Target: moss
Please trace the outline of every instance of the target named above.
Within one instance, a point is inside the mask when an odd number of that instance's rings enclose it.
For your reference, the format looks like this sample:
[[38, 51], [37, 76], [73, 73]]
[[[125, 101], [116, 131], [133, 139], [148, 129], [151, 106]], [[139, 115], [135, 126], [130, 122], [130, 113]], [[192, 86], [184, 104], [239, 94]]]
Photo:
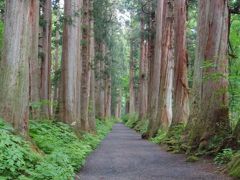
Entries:
[[238, 153], [232, 160], [228, 165], [228, 170], [230, 175], [234, 177], [240, 178], [240, 153]]

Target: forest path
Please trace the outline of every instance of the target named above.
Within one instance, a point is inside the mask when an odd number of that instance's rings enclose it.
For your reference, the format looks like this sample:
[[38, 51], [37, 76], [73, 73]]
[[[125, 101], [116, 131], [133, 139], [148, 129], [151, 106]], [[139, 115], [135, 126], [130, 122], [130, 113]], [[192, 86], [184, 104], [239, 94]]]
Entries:
[[113, 130], [102, 143], [98, 149], [94, 153], [90, 155], [84, 167], [76, 178], [76, 180], [152, 180], [188, 180], [192, 179], [197, 180], [218, 180], [231, 179], [222, 175], [218, 175], [211, 171], [214, 171], [211, 165], [199, 162], [195, 163], [190, 163], [186, 162], [184, 156], [168, 153], [162, 150], [159, 146], [145, 140], [142, 140], [140, 135], [119, 123], [113, 127]]

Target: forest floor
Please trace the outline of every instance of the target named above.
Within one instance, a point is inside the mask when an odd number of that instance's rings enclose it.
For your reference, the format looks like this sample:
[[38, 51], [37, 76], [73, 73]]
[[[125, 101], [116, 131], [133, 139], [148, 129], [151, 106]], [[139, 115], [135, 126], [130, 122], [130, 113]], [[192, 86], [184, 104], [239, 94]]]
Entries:
[[192, 179], [207, 180], [219, 180], [232, 179], [220, 174], [214, 166], [208, 162], [199, 161], [194, 163], [186, 162], [186, 158], [182, 155], [172, 154], [164, 151], [161, 147], [146, 140], [142, 140], [140, 135], [134, 131], [126, 127], [123, 124], [119, 123], [113, 127], [113, 130], [102, 143], [96, 151], [89, 156], [85, 165], [77, 176], [76, 180], [148, 180], [188, 180]]

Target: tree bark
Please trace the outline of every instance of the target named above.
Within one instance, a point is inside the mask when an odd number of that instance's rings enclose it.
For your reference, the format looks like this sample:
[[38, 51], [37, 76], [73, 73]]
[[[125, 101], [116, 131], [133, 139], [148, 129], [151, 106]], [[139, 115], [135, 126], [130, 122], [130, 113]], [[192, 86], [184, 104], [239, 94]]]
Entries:
[[141, 56], [140, 63], [139, 82], [139, 99], [139, 119], [141, 120], [145, 118], [146, 118], [148, 99], [148, 56], [148, 41], [145, 37], [145, 24], [144, 15], [142, 12], [141, 19]]
[[187, 58], [186, 37], [186, 14], [187, 16], [186, 0], [179, 0], [174, 2], [174, 12], [175, 24], [174, 28], [175, 32], [174, 44], [175, 56], [174, 80], [173, 106], [173, 125], [175, 124], [187, 122], [189, 115], [189, 90], [187, 72]]
[[159, 1], [157, 2], [156, 21], [156, 36], [155, 43], [154, 58], [150, 65], [152, 70], [151, 75], [149, 87], [149, 109], [148, 114], [149, 124], [147, 134], [146, 133], [147, 138], [150, 137], [154, 136], [157, 132], [159, 127], [156, 126], [157, 122], [156, 123], [157, 117], [157, 113], [159, 109], [158, 101], [159, 95], [160, 78], [161, 60], [161, 47], [162, 37], [163, 19], [163, 15], [164, 1]]
[[101, 119], [104, 119], [105, 117], [105, 104], [106, 106], [105, 101], [105, 82], [104, 84], [106, 76], [105, 73], [105, 67], [106, 51], [106, 46], [104, 42], [101, 42], [100, 49], [102, 51], [100, 51], [102, 58], [100, 61], [100, 74], [99, 78], [100, 83], [99, 88], [100, 91], [98, 92], [100, 93], [99, 96], [99, 102], [100, 108], [99, 106], [100, 113], [99, 111], [100, 115], [99, 113]]
[[88, 114], [90, 91], [90, 77], [91, 73], [90, 64], [90, 16], [89, 12], [90, 4], [89, 0], [85, 0], [83, 3], [83, 11], [82, 24], [83, 24], [82, 37], [83, 41], [82, 46], [82, 80], [81, 84], [82, 88], [81, 97], [81, 128], [84, 130], [89, 130]]
[[155, 15], [156, 17], [156, 12], [153, 12], [154, 6], [152, 1], [151, 4], [149, 6], [149, 12], [151, 12], [150, 17], [149, 15], [148, 30], [149, 35], [148, 38], [148, 57], [147, 55], [148, 61], [148, 69], [149, 73], [148, 84], [148, 98], [147, 103], [148, 101], [147, 108], [147, 118], [150, 117], [151, 113], [151, 108], [150, 103], [152, 94], [151, 93], [151, 82], [153, 82], [153, 78], [154, 64], [154, 52], [155, 46], [156, 22]]
[[95, 92], [96, 81], [95, 78], [95, 72], [93, 68], [95, 57], [95, 44], [94, 31], [94, 27], [93, 10], [93, 1], [90, 1], [90, 71], [91, 75], [90, 80], [90, 91], [89, 108], [89, 126], [91, 131], [95, 131], [96, 129], [96, 111], [95, 106], [96, 108], [95, 99], [96, 99]]
[[122, 105], [121, 96], [121, 92], [120, 90], [118, 97], [117, 98], [117, 102], [115, 112], [115, 118], [120, 118], [121, 116]]
[[52, 17], [51, 10], [51, 0], [45, 0], [43, 6], [43, 18], [44, 24], [42, 28], [42, 39], [43, 45], [42, 50], [43, 50], [41, 58], [41, 79], [40, 92], [40, 96], [42, 104], [42, 109], [41, 116], [47, 118], [49, 118], [50, 112], [50, 103], [51, 85], [50, 81], [51, 63], [51, 28], [52, 24], [51, 22], [52, 20], [51, 15]]
[[39, 92], [40, 86], [40, 65], [38, 57], [38, 50], [39, 30], [39, 1], [32, 1], [31, 7], [32, 12], [31, 13], [32, 15], [30, 19], [31, 26], [31, 28], [29, 35], [31, 40], [32, 38], [29, 60], [29, 100], [31, 104], [30, 108], [30, 112], [31, 118], [36, 119], [40, 117], [40, 113], [39, 108], [34, 106], [34, 104], [39, 102], [40, 100], [40, 90]]
[[164, 1], [164, 9], [165, 9], [163, 17], [162, 41], [161, 50], [162, 48], [161, 61], [160, 80], [159, 101], [159, 108], [157, 118], [157, 123], [156, 125], [159, 129], [160, 127], [165, 128], [165, 129], [169, 127], [172, 121], [172, 112], [173, 80], [174, 58], [174, 27], [173, 29], [174, 21], [174, 7], [173, 0], [169, 0], [171, 1]]
[[135, 92], [134, 85], [135, 69], [135, 63], [133, 53], [133, 42], [131, 42], [131, 46], [130, 49], [131, 47], [130, 54], [131, 52], [130, 59], [130, 70], [129, 85], [129, 114], [132, 114], [136, 112], [135, 107]]
[[209, 138], [216, 134], [220, 135], [224, 135], [230, 128], [229, 124], [228, 95], [228, 60], [227, 56], [228, 42], [229, 18], [228, 1], [226, 0], [211, 1], [207, 0], [199, 0], [199, 5], [197, 49], [194, 68], [193, 87], [192, 93], [193, 97], [188, 128], [190, 131], [190, 143], [202, 147], [208, 143]]
[[67, 123], [72, 125], [77, 128], [81, 127], [81, 118], [80, 107], [81, 97], [80, 99], [81, 91], [81, 75], [82, 71], [81, 69], [82, 59], [80, 55], [80, 51], [81, 29], [80, 31], [81, 23], [81, 16], [82, 0], [65, 0], [64, 9], [65, 17], [63, 35], [63, 52], [62, 57], [63, 61], [62, 68], [62, 79], [61, 90], [60, 113], [60, 119]]
[[[0, 116], [13, 125], [14, 128], [23, 135], [27, 135], [28, 128], [29, 110], [29, 62], [31, 53], [30, 49], [33, 42], [32, 37], [28, 34], [32, 35], [34, 29], [38, 29], [34, 26], [37, 16], [33, 13], [38, 13], [37, 7], [34, 0], [27, 0], [23, 1], [6, 1], [5, 23], [4, 44], [4, 53], [1, 61], [0, 80], [1, 89], [0, 87]], [[37, 60], [37, 57], [33, 58]]]
[[111, 77], [107, 77], [107, 79], [105, 81], [105, 86], [104, 91], [105, 89], [104, 96], [104, 100], [105, 102], [104, 101], [105, 106], [104, 106], [105, 108], [104, 113], [106, 118], [110, 118], [111, 116]]
[[[59, 65], [60, 61], [59, 54], [60, 50], [59, 46], [60, 40], [60, 23], [59, 25], [60, 17], [59, 12], [57, 12], [57, 22], [58, 20], [56, 27], [56, 34], [55, 38], [56, 42], [54, 54], [54, 76], [58, 76], [59, 70]], [[57, 112], [58, 105], [57, 105], [59, 100], [60, 94], [59, 90], [60, 82], [56, 81], [53, 87], [53, 94], [52, 111], [51, 116], [55, 116]]]

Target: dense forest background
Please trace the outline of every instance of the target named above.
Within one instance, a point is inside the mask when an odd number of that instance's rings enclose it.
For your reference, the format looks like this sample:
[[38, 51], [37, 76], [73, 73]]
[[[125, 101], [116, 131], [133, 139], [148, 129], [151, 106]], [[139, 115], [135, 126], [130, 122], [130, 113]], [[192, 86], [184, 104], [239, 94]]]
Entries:
[[0, 151], [0, 177], [7, 179], [27, 179], [31, 177], [42, 179], [57, 177], [63, 179], [73, 178], [75, 172], [84, 164], [84, 160], [110, 130], [116, 119], [122, 119], [126, 125], [142, 133], [142, 137], [159, 144], [167, 144], [169, 151], [187, 153], [190, 160], [195, 160], [202, 156], [209, 155], [214, 156], [216, 163], [227, 164], [228, 171], [232, 176], [240, 177], [240, 160], [239, 156], [240, 122], [240, 2], [236, 0], [135, 0], [28, 0], [0, 0], [0, 7], [0, 129]]

